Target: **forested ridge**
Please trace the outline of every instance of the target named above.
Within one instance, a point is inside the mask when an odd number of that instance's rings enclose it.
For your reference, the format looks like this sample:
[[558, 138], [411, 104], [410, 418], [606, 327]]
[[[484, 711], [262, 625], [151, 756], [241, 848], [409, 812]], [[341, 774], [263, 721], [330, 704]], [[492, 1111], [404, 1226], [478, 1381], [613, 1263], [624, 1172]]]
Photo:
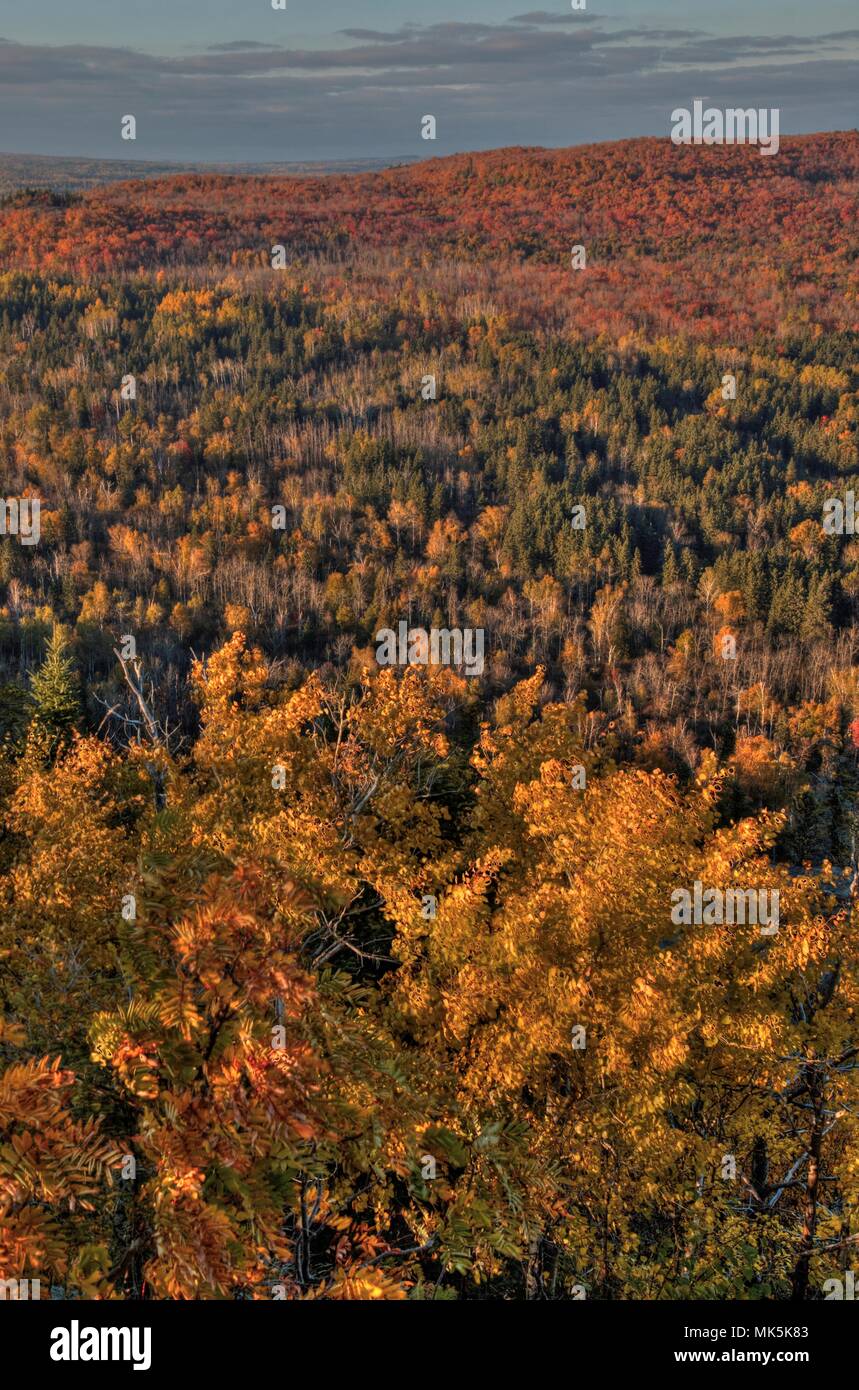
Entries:
[[[748, 147], [689, 148], [649, 139], [571, 150], [499, 150], [362, 175], [293, 179], [188, 175], [73, 192], [17, 191], [0, 202], [0, 436], [4, 496], [41, 501], [39, 541], [0, 538], [0, 1274], [87, 1298], [815, 1299], [850, 1266], [856, 1238], [856, 799], [859, 788], [859, 542], [824, 526], [825, 507], [858, 491], [856, 205], [859, 136], [787, 137], [773, 160]], [[376, 634], [399, 625], [485, 632], [485, 669], [379, 669]], [[778, 928], [678, 922], [671, 903], [694, 884], [778, 895]]]

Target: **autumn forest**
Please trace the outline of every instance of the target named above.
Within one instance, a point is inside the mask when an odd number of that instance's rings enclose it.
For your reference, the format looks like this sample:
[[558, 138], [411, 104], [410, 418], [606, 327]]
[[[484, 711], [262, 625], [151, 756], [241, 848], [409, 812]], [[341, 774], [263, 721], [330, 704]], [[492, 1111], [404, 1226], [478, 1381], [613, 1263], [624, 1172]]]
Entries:
[[[0, 204], [0, 445], [5, 515], [0, 547], [0, 1280], [39, 1280], [42, 1297], [100, 1300], [824, 1300], [852, 1268], [859, 1234], [859, 600], [856, 210], [859, 135], [783, 136], [777, 159], [746, 146], [688, 147], [653, 138], [563, 149], [505, 148], [358, 173], [294, 177], [187, 173], [63, 190], [5, 184]], [[460, 633], [481, 639], [473, 666], [455, 656]]]

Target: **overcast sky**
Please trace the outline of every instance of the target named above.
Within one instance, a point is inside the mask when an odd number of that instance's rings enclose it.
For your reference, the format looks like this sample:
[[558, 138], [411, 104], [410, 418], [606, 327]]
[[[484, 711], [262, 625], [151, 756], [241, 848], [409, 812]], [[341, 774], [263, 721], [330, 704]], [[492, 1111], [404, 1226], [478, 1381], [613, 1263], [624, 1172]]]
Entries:
[[[856, 128], [859, 101], [859, 2], [852, 0], [777, 3], [773, 0], [587, 0], [586, 12], [573, 12], [570, 0], [550, 0], [545, 9], [526, 10], [499, 0], [289, 0], [285, 11], [274, 11], [270, 0], [0, 0], [0, 148], [3, 152], [188, 161], [277, 161], [437, 155], [513, 144], [558, 146], [640, 135], [668, 135], [671, 110], [700, 97], [713, 104], [781, 108], [781, 133]], [[420, 139], [420, 118], [430, 113], [438, 120], [435, 144]], [[136, 116], [137, 141], [121, 140], [121, 117]]]

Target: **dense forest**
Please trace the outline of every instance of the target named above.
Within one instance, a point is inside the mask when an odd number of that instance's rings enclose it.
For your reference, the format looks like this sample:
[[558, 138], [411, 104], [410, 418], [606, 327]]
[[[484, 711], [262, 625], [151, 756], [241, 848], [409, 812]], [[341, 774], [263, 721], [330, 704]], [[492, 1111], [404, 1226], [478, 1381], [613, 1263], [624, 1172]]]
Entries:
[[[859, 888], [859, 541], [853, 538], [853, 493], [859, 493], [856, 234], [857, 134], [788, 137], [772, 161], [745, 147], [690, 148], [650, 139], [564, 151], [513, 149], [327, 179], [184, 175], [73, 191], [15, 190], [0, 200], [0, 443], [4, 497], [39, 502], [39, 536], [0, 538], [0, 1272], [83, 1298], [817, 1299], [849, 1266], [859, 1233], [857, 953], [853, 900]], [[401, 625], [485, 634], [481, 673], [447, 665], [379, 667], [378, 633]], [[677, 920], [677, 893], [701, 885], [777, 901], [776, 928]]]

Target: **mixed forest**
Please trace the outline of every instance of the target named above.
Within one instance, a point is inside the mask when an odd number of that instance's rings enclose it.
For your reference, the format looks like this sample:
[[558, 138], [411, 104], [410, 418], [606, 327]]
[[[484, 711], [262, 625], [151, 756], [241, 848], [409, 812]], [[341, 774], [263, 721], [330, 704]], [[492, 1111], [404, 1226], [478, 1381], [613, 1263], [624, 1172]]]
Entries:
[[[39, 1279], [42, 1297], [117, 1299], [818, 1299], [854, 1265], [859, 1234], [859, 935], [859, 539], [823, 526], [826, 504], [859, 493], [856, 226], [859, 136], [846, 133], [783, 139], [779, 154], [643, 140], [572, 150], [505, 149], [366, 174], [292, 178], [187, 174], [73, 190], [14, 189], [0, 200], [0, 491], [41, 503], [38, 543], [0, 537], [0, 1280]], [[449, 666], [379, 668], [375, 634], [398, 624], [485, 632], [487, 661], [479, 677]], [[672, 893], [695, 884], [779, 893], [779, 930], [673, 922]]]

